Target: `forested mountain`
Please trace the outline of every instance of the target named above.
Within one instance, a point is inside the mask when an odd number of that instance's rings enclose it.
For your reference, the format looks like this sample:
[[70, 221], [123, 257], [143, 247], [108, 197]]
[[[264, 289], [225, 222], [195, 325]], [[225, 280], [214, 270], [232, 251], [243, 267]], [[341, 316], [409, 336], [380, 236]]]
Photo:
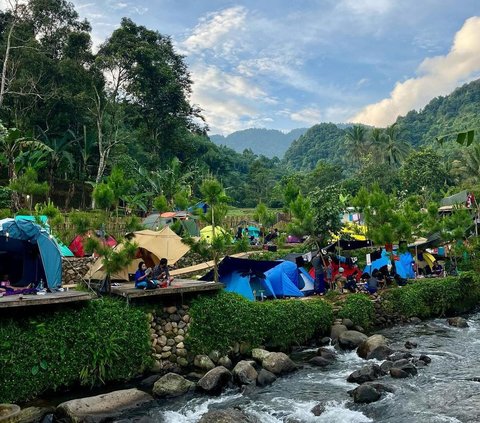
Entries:
[[[396, 126], [396, 138], [403, 141], [414, 148], [424, 145], [430, 145], [435, 144], [435, 137], [451, 134], [468, 129], [480, 128], [480, 80], [476, 80], [461, 87], [444, 97], [438, 97], [432, 100], [420, 111], [410, 111], [406, 116], [397, 118]], [[335, 163], [346, 162], [345, 157], [346, 148], [345, 143], [345, 138], [348, 128], [342, 129], [338, 125], [322, 123], [311, 128], [302, 136], [292, 144], [285, 154], [284, 158], [287, 163], [297, 169], [307, 170], [313, 169], [319, 160]], [[455, 148], [454, 144], [444, 148]]]
[[254, 154], [261, 155], [271, 158], [275, 156], [281, 158], [290, 146], [293, 141], [297, 139], [307, 131], [307, 128], [301, 128], [295, 129], [287, 133], [284, 133], [278, 130], [251, 128], [244, 130], [235, 132], [227, 136], [217, 135], [210, 136], [210, 138], [216, 145], [224, 145], [240, 153], [249, 148]]

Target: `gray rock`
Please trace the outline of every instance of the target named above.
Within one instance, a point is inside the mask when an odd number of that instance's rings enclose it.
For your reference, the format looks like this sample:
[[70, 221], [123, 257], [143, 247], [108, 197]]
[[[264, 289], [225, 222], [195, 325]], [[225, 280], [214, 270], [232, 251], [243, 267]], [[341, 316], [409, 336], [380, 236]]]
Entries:
[[377, 380], [379, 376], [383, 375], [381, 368], [375, 364], [365, 366], [359, 370], [355, 371], [348, 376], [347, 382], [353, 383], [357, 383], [361, 384], [368, 381], [372, 381]]
[[211, 370], [216, 367], [215, 366], [215, 365], [211, 359], [206, 355], [196, 355], [194, 359], [194, 365], [199, 368], [207, 371]]
[[374, 387], [369, 385], [363, 384], [353, 390], [353, 398], [355, 403], [369, 403], [374, 402], [380, 399], [381, 395]]
[[414, 376], [417, 374], [417, 370], [415, 366], [409, 361], [407, 359], [404, 359], [396, 361], [393, 364], [392, 369], [395, 368], [399, 369], [407, 373], [412, 376]]
[[269, 385], [276, 381], [277, 377], [272, 373], [269, 371], [262, 368], [258, 374], [257, 381], [257, 385], [261, 387]]
[[321, 367], [325, 367], [333, 363], [329, 360], [323, 357], [316, 356], [316, 357], [311, 358], [308, 362], [313, 365], [316, 366]]
[[395, 392], [394, 388], [388, 385], [374, 381], [369, 381], [371, 382], [366, 382], [362, 385], [368, 386], [366, 385], [374, 387], [378, 392], [382, 393], [387, 392], [391, 393]]
[[367, 339], [366, 335], [360, 332], [347, 330], [343, 332], [339, 335], [338, 341], [341, 348], [351, 350], [356, 348], [363, 342]]
[[391, 377], [396, 378], [405, 378], [409, 377], [409, 374], [403, 370], [398, 368], [392, 368], [391, 367], [390, 372]]
[[183, 367], [187, 367], [189, 364], [189, 363], [187, 359], [183, 357], [177, 357], [177, 359], [176, 361], [179, 366]]
[[331, 328], [330, 338], [334, 341], [338, 339], [341, 333], [342, 333], [348, 330], [346, 326], [344, 325], [339, 324], [337, 325], [333, 325]]
[[175, 306], [172, 306], [164, 308], [164, 311], [168, 314], [173, 314], [177, 312], [177, 307]]
[[93, 417], [99, 421], [102, 419], [120, 414], [119, 412], [136, 408], [147, 402], [153, 401], [152, 396], [137, 389], [129, 389], [125, 390], [116, 391], [105, 394], [67, 401], [59, 405], [56, 410], [56, 414], [62, 417], [64, 416], [68, 418], [73, 422], [80, 422]]
[[197, 386], [207, 393], [214, 395], [219, 395], [223, 389], [227, 386], [232, 379], [232, 375], [229, 370], [222, 366], [219, 366], [207, 372], [199, 381]]
[[426, 364], [430, 364], [432, 360], [431, 359], [430, 357], [424, 354], [421, 354], [419, 358], [419, 360], [424, 362]]
[[243, 360], [239, 362], [234, 368], [232, 372], [234, 380], [239, 384], [244, 385], [255, 384], [258, 374], [257, 372], [250, 362]]
[[293, 361], [284, 353], [272, 352], [262, 361], [262, 367], [267, 370], [275, 374], [276, 375], [288, 373], [293, 371], [297, 369], [297, 367]]
[[324, 412], [326, 407], [325, 406], [323, 403], [318, 403], [320, 404], [315, 405], [310, 411], [313, 415], [318, 417], [319, 416]]
[[147, 390], [148, 391], [152, 390], [153, 387], [156, 381], [158, 381], [161, 377], [162, 376], [157, 374], [148, 377], [144, 379], [140, 382], [139, 387], [140, 388], [143, 390]]
[[253, 417], [247, 415], [240, 410], [232, 408], [227, 409], [210, 411], [203, 415], [199, 422], [200, 423], [259, 423], [257, 419]]
[[353, 329], [354, 325], [354, 324], [350, 319], [346, 318], [345, 317], [342, 321], [342, 324], [347, 327], [348, 330]]
[[270, 353], [270, 352], [264, 349], [258, 348], [253, 348], [251, 354], [252, 354], [252, 358], [259, 362], [260, 363], [262, 363], [265, 358], [267, 358]]
[[366, 340], [359, 345], [357, 351], [357, 355], [365, 359], [367, 358], [368, 354], [380, 346], [387, 346], [387, 339], [382, 335], [377, 334], [367, 338]]
[[177, 374], [173, 373], [168, 373], [160, 378], [154, 385], [153, 390], [154, 395], [158, 397], [174, 397], [182, 395], [195, 388], [195, 384], [194, 383]]
[[404, 345], [406, 349], [412, 349], [417, 347], [417, 343], [412, 341], [406, 341], [405, 345]]
[[408, 352], [404, 352], [398, 351], [388, 357], [388, 360], [394, 362], [404, 359], [408, 359], [412, 357], [412, 354]]
[[381, 345], [377, 347], [367, 355], [366, 359], [369, 360], [371, 359], [384, 360], [388, 357], [394, 352], [392, 349], [385, 345]]
[[362, 326], [356, 325], [353, 328], [353, 330], [364, 333], [365, 331], [365, 330]]
[[331, 339], [328, 337], [324, 337], [319, 340], [319, 345], [323, 346], [327, 346], [330, 345]]
[[412, 317], [409, 319], [410, 323], [414, 324], [418, 324], [422, 322], [422, 320], [420, 318], [416, 317]]
[[451, 326], [452, 326], [460, 328], [465, 328], [469, 326], [466, 319], [465, 319], [461, 317], [455, 317], [447, 319], [448, 324]]
[[18, 406], [14, 404], [2, 404], [0, 407], [0, 421], [7, 423], [33, 423], [40, 422], [44, 419], [48, 421], [49, 418], [55, 410], [53, 407], [46, 408], [42, 407], [29, 407], [22, 409]]
[[232, 362], [228, 356], [222, 356], [218, 361], [217, 365], [222, 366], [230, 370], [233, 366]]
[[394, 362], [386, 360], [388, 361], [384, 361], [380, 366], [381, 369], [383, 373], [388, 374], [393, 365], [393, 363]]
[[336, 358], [336, 354], [328, 348], [320, 347], [317, 351], [317, 356], [319, 356], [331, 361], [334, 361]]
[[213, 363], [217, 364], [221, 356], [220, 352], [215, 350], [215, 351], [210, 352], [209, 357], [212, 361]]

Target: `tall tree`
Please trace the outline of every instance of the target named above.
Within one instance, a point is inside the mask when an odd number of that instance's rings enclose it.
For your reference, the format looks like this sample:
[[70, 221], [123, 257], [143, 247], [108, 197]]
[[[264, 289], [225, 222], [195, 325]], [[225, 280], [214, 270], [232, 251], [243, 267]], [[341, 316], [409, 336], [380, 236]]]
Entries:
[[347, 129], [345, 136], [348, 155], [351, 162], [356, 163], [358, 159], [362, 157], [366, 154], [369, 147], [368, 132], [368, 128], [362, 125], [355, 125]]

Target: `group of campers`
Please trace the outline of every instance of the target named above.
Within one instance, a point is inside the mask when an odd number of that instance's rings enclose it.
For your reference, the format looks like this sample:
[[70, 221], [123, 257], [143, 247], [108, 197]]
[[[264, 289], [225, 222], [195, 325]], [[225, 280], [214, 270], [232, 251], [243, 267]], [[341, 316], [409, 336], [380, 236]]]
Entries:
[[150, 289], [165, 288], [170, 286], [174, 279], [169, 272], [167, 258], [162, 258], [157, 265], [152, 268], [146, 266], [145, 262], [141, 261], [138, 265], [138, 269], [135, 274], [135, 288], [140, 289], [148, 290]]

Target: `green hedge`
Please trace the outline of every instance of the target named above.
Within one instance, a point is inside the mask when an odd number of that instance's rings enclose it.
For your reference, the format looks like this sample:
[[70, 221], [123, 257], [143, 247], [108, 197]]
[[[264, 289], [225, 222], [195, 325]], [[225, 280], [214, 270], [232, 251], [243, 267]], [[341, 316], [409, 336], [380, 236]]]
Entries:
[[149, 364], [150, 350], [149, 327], [144, 310], [126, 307], [125, 302], [111, 299], [100, 299], [89, 302], [86, 306], [65, 308], [52, 312], [44, 311], [32, 317], [0, 320], [0, 403], [5, 402], [24, 401], [35, 397], [47, 390], [57, 390], [77, 384], [93, 385], [115, 380], [126, 380], [137, 374]]
[[342, 306], [338, 316], [349, 319], [356, 325], [361, 326], [366, 329], [370, 327], [374, 323], [375, 315], [375, 310], [374, 305], [370, 297], [365, 294], [360, 293], [356, 294], [349, 294]]
[[474, 272], [466, 272], [457, 277], [424, 279], [420, 279], [403, 287], [389, 290], [385, 292], [382, 296], [385, 300], [385, 307], [402, 315], [408, 317], [416, 316], [422, 318], [438, 316], [443, 316], [450, 313], [455, 313], [469, 311], [480, 302], [480, 277]]
[[290, 300], [278, 300], [262, 302], [252, 302], [237, 294], [226, 292], [221, 292], [214, 296], [198, 298], [192, 302], [190, 310], [192, 322], [186, 342], [190, 351], [196, 354], [203, 353], [208, 353], [215, 349], [225, 354], [235, 342], [245, 342], [253, 348], [265, 344], [270, 346], [283, 348], [302, 343], [310, 339], [317, 334], [328, 331], [333, 321], [333, 314], [331, 305], [320, 299], [306, 301]]

